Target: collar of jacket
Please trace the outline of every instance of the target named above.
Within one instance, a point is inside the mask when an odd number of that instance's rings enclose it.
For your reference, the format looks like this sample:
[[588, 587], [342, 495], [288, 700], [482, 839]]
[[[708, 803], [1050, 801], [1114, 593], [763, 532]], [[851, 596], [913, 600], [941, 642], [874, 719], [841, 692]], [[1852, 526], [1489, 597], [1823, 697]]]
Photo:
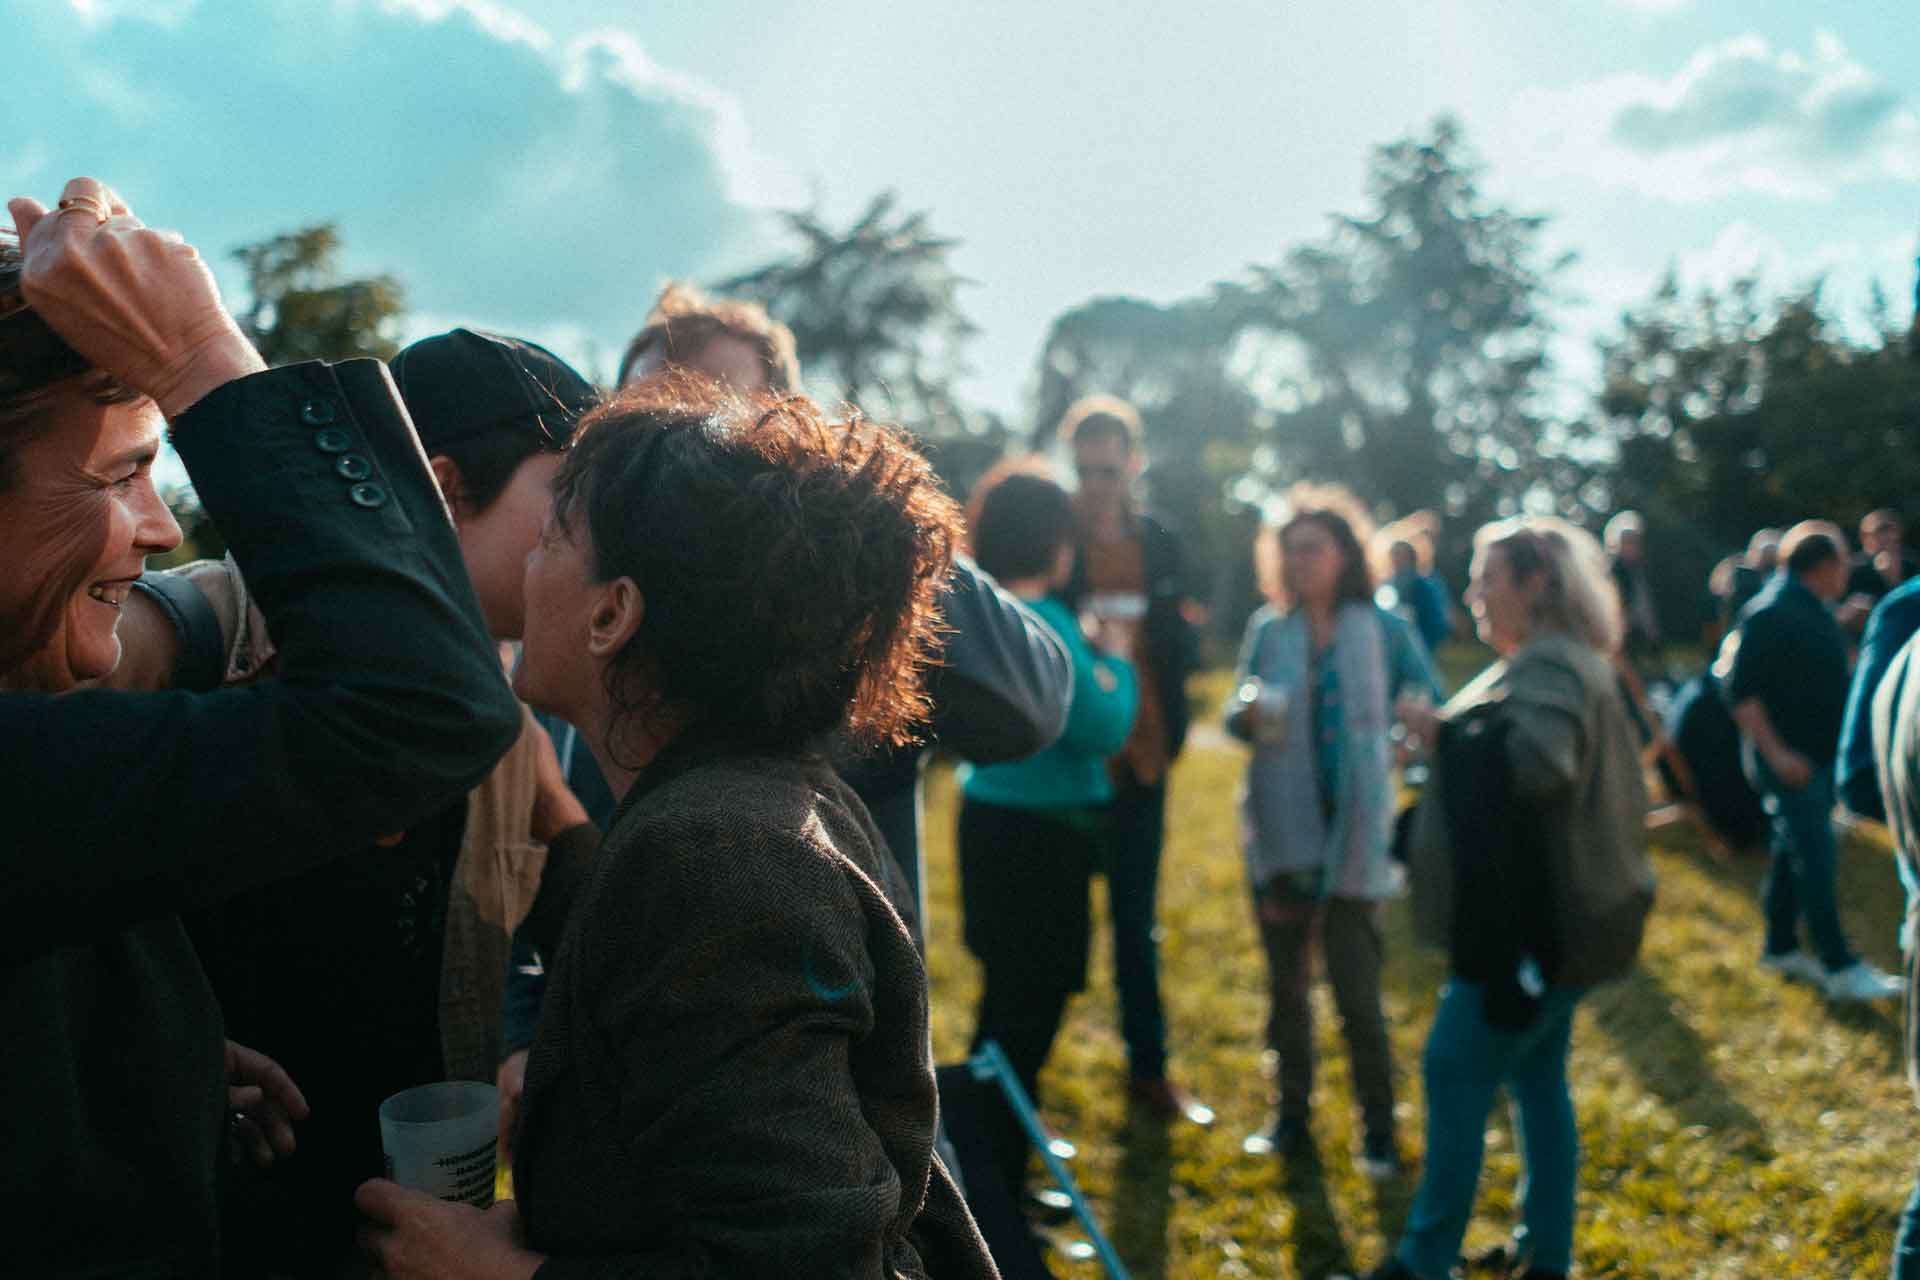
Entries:
[[824, 739], [808, 743], [796, 752], [741, 744], [730, 736], [697, 720], [685, 728], [642, 768], [625, 796], [621, 798], [608, 822], [606, 830], [610, 832], [643, 797], [682, 775], [722, 757], [740, 755], [788, 756], [794, 754], [822, 754], [827, 745]]

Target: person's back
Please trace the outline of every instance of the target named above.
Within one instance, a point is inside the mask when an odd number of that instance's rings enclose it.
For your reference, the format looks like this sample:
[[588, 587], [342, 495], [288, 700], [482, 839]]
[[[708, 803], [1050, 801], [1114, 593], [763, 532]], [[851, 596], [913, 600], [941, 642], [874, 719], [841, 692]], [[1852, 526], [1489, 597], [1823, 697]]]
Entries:
[[[529, 1065], [514, 1178], [536, 1249], [646, 1254], [661, 1264], [714, 1264], [736, 1273], [924, 1275], [971, 1234], [951, 1183], [931, 1165], [932, 1078], [925, 1072], [926, 1016], [923, 968], [904, 921], [905, 883], [859, 802], [821, 755], [759, 755], [690, 740], [673, 746], [637, 782], [606, 837], [602, 873], [576, 907], [568, 958], [557, 968]], [[829, 1027], [849, 1037], [852, 1091], [838, 1091], [822, 1057], [838, 1040]], [[804, 1118], [781, 1126], [790, 1159], [768, 1162], [760, 1126], [766, 1113]], [[643, 1027], [658, 1037], [641, 1073], [622, 1060], [620, 1046]], [[688, 1214], [688, 1204], [752, 1203], [751, 1215]], [[846, 1270], [865, 1240], [886, 1241], [885, 1252]], [[757, 1099], [752, 1115], [735, 1105], [744, 1092]]]

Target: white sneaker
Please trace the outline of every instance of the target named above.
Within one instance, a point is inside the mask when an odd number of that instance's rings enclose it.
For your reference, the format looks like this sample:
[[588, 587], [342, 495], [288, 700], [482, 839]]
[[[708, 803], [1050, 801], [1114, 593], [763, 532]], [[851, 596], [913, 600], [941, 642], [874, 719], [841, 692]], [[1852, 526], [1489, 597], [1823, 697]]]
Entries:
[[1882, 972], [1863, 959], [1849, 966], [1826, 976], [1825, 988], [1828, 999], [1845, 1002], [1864, 1002], [1899, 997], [1905, 990], [1904, 979]]
[[1825, 970], [1815, 958], [1804, 950], [1797, 948], [1788, 952], [1764, 954], [1759, 962], [1761, 967], [1791, 980], [1801, 981], [1820, 986], [1826, 986], [1827, 978]]

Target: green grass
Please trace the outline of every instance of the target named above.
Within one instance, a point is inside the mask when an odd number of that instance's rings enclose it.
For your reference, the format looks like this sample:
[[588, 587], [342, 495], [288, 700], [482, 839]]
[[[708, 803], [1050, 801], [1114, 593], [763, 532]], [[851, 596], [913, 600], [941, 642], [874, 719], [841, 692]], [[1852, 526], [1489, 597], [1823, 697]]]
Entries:
[[[1571, 1063], [1583, 1145], [1577, 1249], [1582, 1274], [1615, 1277], [1876, 1277], [1886, 1274], [1895, 1219], [1913, 1183], [1920, 1129], [1901, 1068], [1898, 1006], [1836, 1008], [1757, 969], [1760, 863], [1717, 863], [1691, 829], [1671, 826], [1653, 835], [1661, 895], [1638, 973], [1594, 992], [1582, 1005]], [[1220, 1113], [1212, 1129], [1129, 1124], [1103, 909], [1089, 990], [1075, 1000], [1042, 1083], [1044, 1116], [1081, 1145], [1074, 1172], [1135, 1277], [1306, 1277], [1360, 1272], [1382, 1260], [1409, 1209], [1415, 1178], [1377, 1189], [1357, 1171], [1357, 1122], [1344, 1055], [1325, 988], [1316, 995], [1322, 1064], [1314, 1110], [1317, 1167], [1243, 1156], [1239, 1141], [1266, 1118], [1270, 1083], [1261, 1066], [1266, 990], [1235, 837], [1234, 796], [1243, 762], [1238, 750], [1209, 735], [1185, 755], [1174, 777], [1161, 895], [1163, 985], [1173, 1037], [1173, 1074]], [[928, 803], [929, 947], [936, 1052], [942, 1062], [963, 1057], [971, 1028], [978, 973], [963, 945], [952, 844], [954, 797], [950, 773], [932, 776]], [[1440, 956], [1415, 948], [1403, 901], [1390, 909], [1385, 1001], [1399, 1067], [1404, 1148], [1417, 1160], [1422, 1133], [1419, 1055], [1445, 967]], [[1853, 941], [1881, 966], [1896, 968], [1901, 895], [1887, 849], [1853, 837], [1844, 846], [1840, 874], [1842, 912]], [[1469, 1250], [1503, 1240], [1514, 1210], [1518, 1162], [1503, 1111], [1495, 1114]], [[1062, 1276], [1097, 1276], [1097, 1266], [1055, 1258]], [[1213, 676], [1195, 698], [1215, 706], [1225, 677]]]

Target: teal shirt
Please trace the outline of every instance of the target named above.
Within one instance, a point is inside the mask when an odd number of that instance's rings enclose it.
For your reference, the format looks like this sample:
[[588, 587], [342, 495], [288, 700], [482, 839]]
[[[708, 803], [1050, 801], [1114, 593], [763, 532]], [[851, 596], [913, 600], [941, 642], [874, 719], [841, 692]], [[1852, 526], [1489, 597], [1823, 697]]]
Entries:
[[1132, 727], [1139, 697], [1135, 671], [1127, 660], [1095, 652], [1083, 636], [1074, 613], [1060, 600], [1050, 596], [1026, 602], [1063, 644], [1071, 657], [1073, 676], [1069, 717], [1058, 741], [1041, 752], [1018, 761], [983, 766], [963, 765], [960, 771], [963, 794], [971, 800], [1003, 807], [1034, 810], [1063, 810], [1103, 806], [1114, 797], [1106, 761], [1122, 747]]

